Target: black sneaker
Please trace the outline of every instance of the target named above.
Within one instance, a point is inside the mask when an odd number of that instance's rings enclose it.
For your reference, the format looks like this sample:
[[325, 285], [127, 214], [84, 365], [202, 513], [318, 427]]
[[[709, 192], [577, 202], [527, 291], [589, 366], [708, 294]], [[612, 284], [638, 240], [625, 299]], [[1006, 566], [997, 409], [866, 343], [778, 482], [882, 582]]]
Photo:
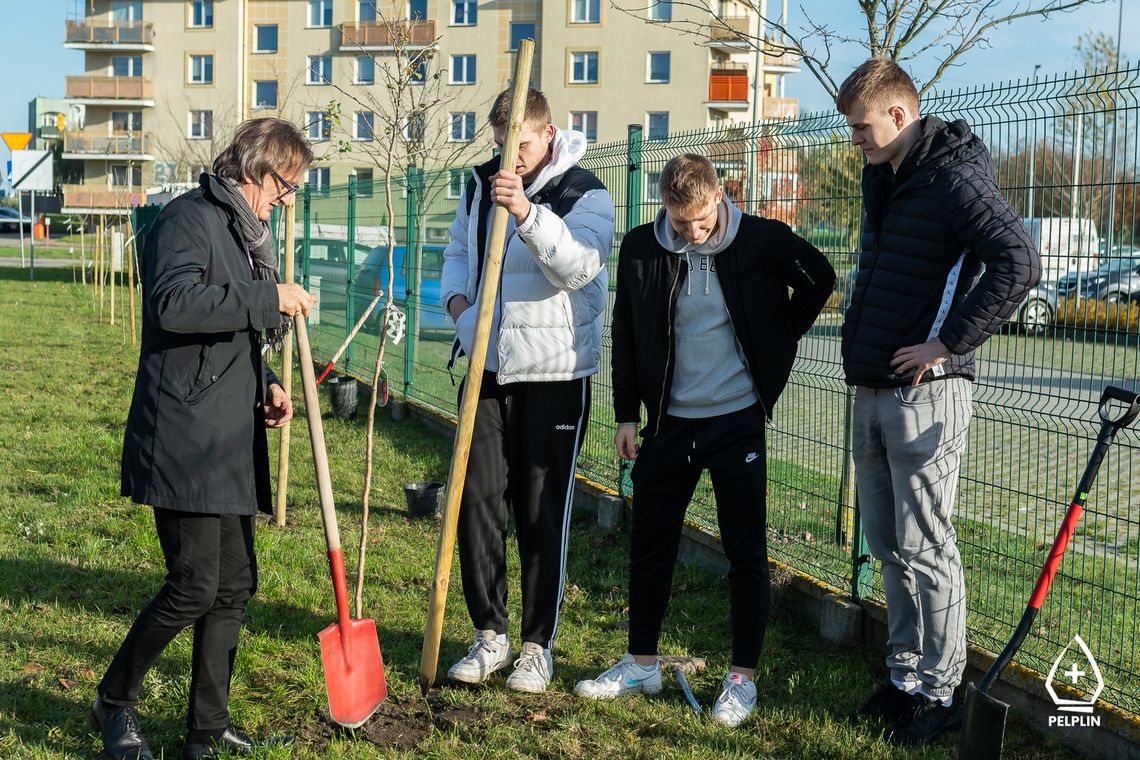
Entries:
[[962, 721], [961, 702], [957, 701], [950, 706], [943, 706], [940, 701], [931, 700], [917, 694], [911, 708], [892, 725], [889, 734], [891, 742], [898, 745], [923, 746], [932, 742], [944, 732], [957, 728]]
[[863, 718], [878, 718], [892, 723], [899, 719], [911, 709], [917, 695], [911, 695], [896, 687], [889, 679], [881, 685], [858, 709], [852, 716], [853, 721]]

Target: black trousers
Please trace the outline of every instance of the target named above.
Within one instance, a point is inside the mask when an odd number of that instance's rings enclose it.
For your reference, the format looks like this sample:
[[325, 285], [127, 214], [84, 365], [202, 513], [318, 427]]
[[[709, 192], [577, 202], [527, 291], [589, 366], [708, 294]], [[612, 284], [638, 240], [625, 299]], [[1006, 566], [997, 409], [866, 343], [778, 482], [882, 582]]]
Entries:
[[506, 544], [509, 514], [513, 511], [521, 569], [522, 615], [521, 640], [550, 647], [555, 636], [563, 593], [576, 460], [588, 423], [591, 387], [587, 378], [568, 381], [498, 384], [494, 372], [484, 372], [457, 528], [463, 592], [475, 629], [507, 633], [507, 577]]
[[673, 572], [686, 510], [704, 468], [710, 472], [715, 497], [721, 541], [730, 564], [728, 579], [731, 613], [732, 665], [755, 669], [761, 650], [770, 608], [770, 583], [766, 542], [766, 461], [763, 413], [758, 404], [738, 412], [705, 419], [665, 418], [657, 435], [643, 444], [631, 472], [634, 492], [631, 535], [629, 604], [630, 608], [629, 653], [640, 655], [656, 655], [660, 631], [671, 593]]
[[202, 730], [222, 728], [228, 725], [228, 695], [241, 622], [246, 603], [256, 591], [257, 575], [253, 541], [255, 516], [188, 513], [155, 508], [153, 515], [167, 570], [164, 586], [139, 614], [98, 687], [99, 696], [109, 704], [133, 706], [137, 703], [143, 679], [168, 644], [184, 629], [193, 625], [194, 632], [187, 728]]

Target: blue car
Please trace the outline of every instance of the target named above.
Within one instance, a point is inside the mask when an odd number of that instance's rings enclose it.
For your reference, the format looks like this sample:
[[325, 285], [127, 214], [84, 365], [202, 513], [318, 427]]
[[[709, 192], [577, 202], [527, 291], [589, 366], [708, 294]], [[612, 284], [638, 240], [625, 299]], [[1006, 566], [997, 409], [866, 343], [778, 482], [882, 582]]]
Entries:
[[[420, 292], [414, 302], [418, 307], [416, 314], [416, 326], [419, 333], [435, 333], [450, 339], [454, 330], [452, 322], [440, 303], [442, 266], [444, 247], [436, 245], [423, 245], [421, 262]], [[355, 322], [365, 311], [377, 293], [387, 289], [387, 246], [380, 246], [372, 249], [355, 277], [354, 298]], [[410, 268], [414, 262], [414, 256], [407, 256], [405, 246], [398, 245], [394, 247], [393, 258], [395, 272], [392, 290], [396, 307], [407, 313], [407, 284], [410, 278]], [[365, 329], [374, 334], [378, 334], [383, 318], [383, 306], [386, 299], [382, 299], [366, 323]]]

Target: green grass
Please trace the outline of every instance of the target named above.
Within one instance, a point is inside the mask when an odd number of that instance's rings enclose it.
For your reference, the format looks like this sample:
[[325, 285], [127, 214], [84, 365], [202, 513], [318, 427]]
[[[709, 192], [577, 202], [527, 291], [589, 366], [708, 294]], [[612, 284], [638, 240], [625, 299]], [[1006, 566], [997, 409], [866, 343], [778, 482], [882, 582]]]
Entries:
[[[260, 589], [248, 609], [231, 701], [233, 720], [255, 733], [286, 730], [300, 737], [296, 750], [263, 757], [334, 758], [520, 756], [609, 757], [952, 758], [957, 750], [953, 737], [923, 751], [898, 751], [886, 744], [873, 725], [849, 726], [843, 718], [880, 677], [880, 652], [829, 649], [782, 607], [775, 608], [758, 676], [761, 710], [741, 728], [732, 732], [691, 716], [671, 682], [660, 698], [601, 704], [584, 703], [569, 694], [575, 680], [596, 674], [624, 650], [626, 536], [601, 534], [585, 519], [575, 519], [553, 688], [537, 698], [508, 694], [498, 678], [489, 689], [441, 687], [432, 698], [433, 723], [418, 692], [416, 677], [437, 525], [404, 518], [401, 482], [445, 475], [450, 445], [412, 421], [393, 423], [382, 414], [365, 601], [366, 614], [377, 621], [391, 693], [379, 716], [354, 738], [330, 726], [326, 714], [316, 633], [332, 620], [332, 601], [303, 414], [294, 425], [289, 525], [258, 524]], [[6, 308], [0, 312], [0, 437], [0, 514], [0, 612], [6, 621], [0, 643], [0, 756], [15, 758], [86, 758], [95, 756], [100, 742], [85, 722], [95, 685], [138, 610], [161, 584], [162, 562], [149, 512], [118, 497], [118, 457], [137, 355], [118, 326], [98, 324], [86, 294], [61, 270], [27, 283], [19, 270], [0, 269]], [[710, 669], [691, 680], [699, 698], [709, 705], [728, 661], [725, 579], [683, 566], [674, 577], [675, 598], [665, 628], [663, 651], [707, 656]], [[140, 714], [153, 746], [171, 758], [181, 749], [191, 638], [184, 633], [169, 648], [145, 683]], [[364, 424], [326, 419], [326, 432], [345, 547], [357, 545]], [[442, 667], [465, 651], [469, 629], [454, 568], [441, 654]], [[1007, 755], [1021, 758], [1069, 758], [1072, 753], [1015, 725], [1007, 737]], [[511, 577], [517, 584], [518, 564], [511, 550]], [[512, 593], [512, 615], [518, 620], [517, 593]]]

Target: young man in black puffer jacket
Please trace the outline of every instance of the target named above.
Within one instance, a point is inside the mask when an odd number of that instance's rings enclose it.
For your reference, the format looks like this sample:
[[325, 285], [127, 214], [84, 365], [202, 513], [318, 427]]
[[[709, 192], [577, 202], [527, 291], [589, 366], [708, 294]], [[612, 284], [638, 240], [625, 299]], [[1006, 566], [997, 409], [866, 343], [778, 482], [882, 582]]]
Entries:
[[948, 123], [934, 116], [920, 117], [918, 92], [909, 76], [894, 62], [874, 58], [859, 66], [841, 86], [836, 104], [852, 130], [852, 142], [867, 155], [862, 184], [866, 216], [855, 288], [843, 328], [842, 350], [847, 384], [855, 387], [853, 448], [861, 517], [871, 552], [880, 560], [889, 618], [889, 678], [859, 710], [859, 714], [887, 719], [895, 743], [926, 744], [958, 722], [959, 707], [953, 700], [966, 663], [965, 598], [962, 564], [951, 519], [961, 455], [972, 410], [972, 383], [976, 378], [974, 351], [1009, 318], [1040, 278], [1040, 258], [1018, 217], [998, 189], [993, 163], [984, 143], [960, 120]]
[[[630, 557], [628, 653], [613, 668], [576, 686], [575, 693], [594, 700], [661, 691], [657, 646], [686, 510], [703, 470], [710, 470], [722, 543], [730, 565], [728, 580], [731, 609], [732, 661], [711, 716], [724, 725], [737, 726], [756, 708], [756, 688], [753, 679], [765, 633], [770, 596], [766, 539], [765, 423], [789, 377], [799, 338], [810, 328], [834, 288], [835, 273], [825, 256], [781, 222], [741, 213], [722, 192], [713, 166], [705, 156], [683, 154], [666, 163], [658, 183], [663, 206], [655, 221], [630, 230], [621, 243], [612, 324], [612, 374], [618, 455], [636, 461], [632, 473], [634, 494]], [[648, 414], [640, 448], [635, 444], [642, 404]]]

